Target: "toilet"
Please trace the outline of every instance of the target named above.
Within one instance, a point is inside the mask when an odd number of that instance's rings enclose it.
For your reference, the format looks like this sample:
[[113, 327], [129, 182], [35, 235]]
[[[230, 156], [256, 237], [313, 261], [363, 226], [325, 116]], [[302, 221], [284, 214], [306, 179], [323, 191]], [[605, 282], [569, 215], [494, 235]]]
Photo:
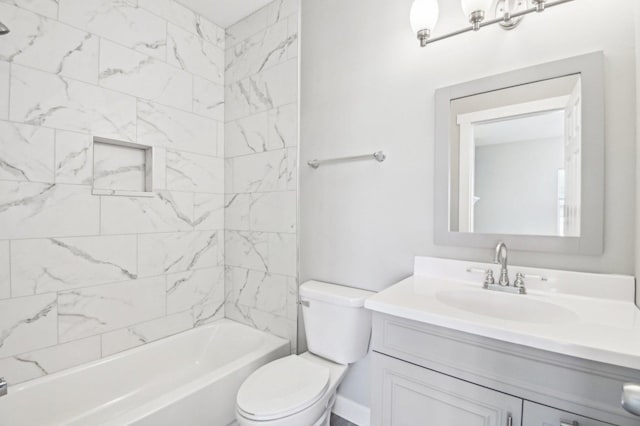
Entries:
[[371, 313], [364, 308], [365, 299], [375, 293], [368, 291], [316, 281], [308, 281], [300, 286], [300, 298], [305, 326], [305, 332], [309, 350], [301, 355], [291, 355], [262, 366], [247, 378], [239, 389], [236, 400], [236, 418], [240, 426], [328, 426], [338, 387], [347, 372], [348, 365], [361, 359], [367, 354], [371, 331]]

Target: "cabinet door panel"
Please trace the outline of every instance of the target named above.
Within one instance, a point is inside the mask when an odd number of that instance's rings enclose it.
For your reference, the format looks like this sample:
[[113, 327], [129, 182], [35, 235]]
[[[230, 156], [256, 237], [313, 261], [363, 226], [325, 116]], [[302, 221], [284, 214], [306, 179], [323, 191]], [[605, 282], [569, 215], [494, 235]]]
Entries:
[[372, 425], [397, 426], [506, 426], [510, 424], [517, 426], [521, 425], [522, 400], [517, 398], [401, 361], [374, 352], [373, 359], [374, 378], [373, 382]]
[[549, 407], [531, 402], [524, 401], [523, 426], [559, 426], [563, 425], [586, 426], [610, 426], [613, 424], [598, 421]]

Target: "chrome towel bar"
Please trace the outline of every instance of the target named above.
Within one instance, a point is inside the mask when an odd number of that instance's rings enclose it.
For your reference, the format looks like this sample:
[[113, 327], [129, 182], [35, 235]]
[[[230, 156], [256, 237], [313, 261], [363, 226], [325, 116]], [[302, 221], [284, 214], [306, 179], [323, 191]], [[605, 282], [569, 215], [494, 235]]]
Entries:
[[317, 169], [320, 165], [330, 163], [352, 161], [357, 160], [374, 159], [379, 162], [383, 162], [386, 158], [385, 152], [381, 151], [377, 151], [376, 153], [370, 154], [354, 156], [336, 158], [320, 160], [316, 159], [310, 160], [306, 163], [312, 168]]

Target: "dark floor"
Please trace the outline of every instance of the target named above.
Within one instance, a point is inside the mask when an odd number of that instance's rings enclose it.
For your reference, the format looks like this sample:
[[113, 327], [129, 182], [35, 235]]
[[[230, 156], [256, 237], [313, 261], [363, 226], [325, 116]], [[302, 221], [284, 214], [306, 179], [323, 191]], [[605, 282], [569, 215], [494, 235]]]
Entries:
[[333, 426], [358, 426], [334, 414], [331, 415], [330, 425]]

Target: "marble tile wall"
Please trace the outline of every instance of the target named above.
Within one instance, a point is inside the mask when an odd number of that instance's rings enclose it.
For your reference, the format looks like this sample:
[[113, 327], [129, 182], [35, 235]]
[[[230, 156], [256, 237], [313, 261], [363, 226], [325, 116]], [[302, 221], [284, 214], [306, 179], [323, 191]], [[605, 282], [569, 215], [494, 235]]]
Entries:
[[[0, 15], [12, 32], [0, 39], [0, 374], [15, 384], [122, 351], [221, 318], [225, 315], [224, 260], [224, 117], [225, 31], [172, 0], [0, 0]], [[166, 180], [153, 198], [95, 196], [90, 193], [95, 173], [98, 185], [132, 188], [142, 180], [141, 158], [122, 149], [103, 152], [92, 144], [93, 135], [166, 148]], [[259, 296], [254, 304], [244, 295], [242, 309], [262, 309], [259, 324], [274, 322], [273, 330], [288, 329], [266, 316], [286, 317], [278, 297], [285, 301], [293, 270], [284, 257], [268, 257], [270, 271], [280, 274], [268, 279], [275, 292]], [[270, 210], [267, 200], [258, 202], [268, 188], [285, 191], [291, 183], [288, 176], [291, 153], [283, 149], [268, 160], [282, 162], [281, 176], [270, 175], [263, 185], [257, 185], [256, 163], [239, 164], [237, 192], [251, 188], [257, 209]], [[284, 233], [265, 234], [268, 249], [276, 250], [295, 229], [295, 223], [261, 218], [263, 231], [273, 220]], [[281, 122], [273, 108], [262, 109], [253, 103], [234, 106], [235, 111], [263, 109], [272, 123]], [[291, 68], [278, 51], [263, 69], [265, 73], [276, 64]], [[277, 102], [292, 103], [291, 90], [276, 89]], [[100, 171], [113, 169], [116, 162], [128, 169], [118, 177]], [[264, 74], [258, 89], [281, 77]], [[251, 286], [258, 286], [260, 271], [259, 267], [251, 275]], [[255, 78], [243, 64], [243, 78]]]
[[225, 316], [290, 339], [294, 352], [296, 348], [297, 290], [297, 184], [298, 108], [298, 0], [276, 0], [226, 30], [225, 75], [225, 288], [226, 297]]

